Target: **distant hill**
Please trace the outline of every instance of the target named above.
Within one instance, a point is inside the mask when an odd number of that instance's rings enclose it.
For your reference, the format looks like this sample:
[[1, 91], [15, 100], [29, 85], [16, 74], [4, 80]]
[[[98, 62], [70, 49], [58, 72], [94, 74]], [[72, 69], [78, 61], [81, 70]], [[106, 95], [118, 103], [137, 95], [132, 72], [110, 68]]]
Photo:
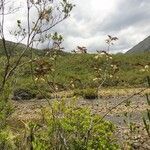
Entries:
[[136, 45], [128, 51], [126, 52], [129, 53], [138, 53], [145, 52], [149, 51], [150, 53], [150, 36], [148, 36], [148, 37]]
[[[6, 41], [6, 47], [8, 51], [9, 55], [16, 55], [16, 54], [21, 52], [22, 51], [26, 48], [26, 45], [25, 45], [21, 43], [18, 44], [14, 42], [10, 41]], [[3, 42], [1, 38], [0, 41], [0, 55], [4, 55], [5, 54], [4, 49]]]
[[[18, 43], [20, 44], [10, 41], [6, 41], [6, 47], [8, 51], [9, 55], [14, 56], [21, 53], [26, 47], [26, 45], [21, 43]], [[1, 38], [0, 41], [0, 56], [4, 55], [5, 54], [4, 49], [3, 42]], [[34, 54], [39, 55], [43, 55], [44, 53], [45, 52], [40, 49], [32, 49]], [[24, 56], [30, 56], [30, 49], [29, 49], [25, 52]]]
[[[123, 54], [112, 54], [113, 59], [109, 62], [111, 65], [107, 65], [106, 57], [102, 57], [98, 60], [94, 58], [96, 58], [97, 54], [90, 54], [86, 53], [82, 54], [76, 54], [58, 51], [57, 51], [60, 57], [57, 57], [56, 61], [52, 61], [51, 55], [56, 55], [56, 51], [50, 49], [46, 49], [40, 50], [34, 49], [34, 54], [35, 54], [33, 58], [38, 58], [37, 55], [43, 60], [49, 63], [54, 68], [55, 72], [48, 72], [48, 79], [50, 79], [50, 84], [53, 79], [53, 75], [55, 75], [55, 79], [56, 83], [72, 88], [72, 84], [76, 88], [84, 88], [89, 87], [93, 88], [99, 85], [98, 80], [94, 81], [92, 80], [99, 77], [101, 81], [103, 76], [106, 68], [108, 68], [107, 77], [107, 81], [102, 85], [106, 87], [109, 86], [117, 86], [138, 87], [147, 86], [147, 82], [146, 77], [149, 76], [150, 68], [150, 61], [150, 57], [149, 53], [133, 53], [133, 55]], [[30, 63], [25, 63], [29, 61], [28, 57], [24, 57], [21, 62], [23, 63], [22, 67], [18, 68], [16, 73], [17, 83], [18, 88], [25, 88], [37, 91], [37, 87], [33, 84], [31, 73]], [[12, 50], [12, 47], [15, 46], [15, 43], [7, 41], [6, 44], [7, 48], [11, 52], [12, 56], [12, 60], [16, 60], [15, 59], [17, 55], [20, 51], [24, 50], [25, 46], [24, 44], [19, 44], [17, 48]], [[2, 40], [0, 40], [0, 66], [4, 66], [4, 56], [3, 45]], [[41, 87], [47, 91], [49, 91], [46, 83], [41, 81]], [[97, 74], [96, 69], [101, 68], [103, 70]], [[115, 73], [115, 76], [109, 77], [109, 73]], [[30, 56], [30, 50], [26, 52], [26, 56]], [[4, 72], [2, 67], [0, 67], [0, 73]], [[112, 70], [112, 64], [116, 68], [116, 70]]]
[[[12, 56], [17, 55], [17, 54], [22, 52], [26, 47], [26, 45], [21, 43], [18, 44], [14, 42], [10, 41], [6, 41], [6, 47], [8, 51], [8, 53]], [[33, 53], [37, 55], [43, 56], [47, 53], [49, 52], [49, 55], [54, 54], [55, 54], [55, 51], [51, 49], [33, 49]], [[4, 49], [3, 42], [1, 38], [0, 41], [0, 56], [4, 55], [5, 54]], [[65, 55], [69, 53], [62, 51], [57, 51], [57, 53], [61, 54], [59, 55]], [[28, 49], [25, 53], [24, 57], [25, 56], [29, 56], [30, 54], [30, 50]]]

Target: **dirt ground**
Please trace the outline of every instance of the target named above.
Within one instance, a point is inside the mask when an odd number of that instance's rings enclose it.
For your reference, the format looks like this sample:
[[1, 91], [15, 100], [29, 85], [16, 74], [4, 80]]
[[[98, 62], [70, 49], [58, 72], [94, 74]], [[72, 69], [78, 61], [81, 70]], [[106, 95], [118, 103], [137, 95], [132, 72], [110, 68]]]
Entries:
[[[147, 103], [146, 97], [144, 93], [139, 94], [134, 96], [124, 103], [123, 103], [116, 108], [111, 111], [105, 118], [107, 120], [111, 121], [116, 125], [117, 129], [117, 135], [122, 145], [127, 144], [123, 142], [128, 140], [133, 142], [133, 149], [135, 149], [146, 150], [144, 149], [150, 150], [150, 140], [147, 135], [144, 129], [143, 128], [143, 123], [142, 119], [144, 115], [146, 118], [146, 110], [150, 108]], [[46, 107], [48, 104], [46, 100], [39, 100], [33, 99], [35, 100], [23, 101], [12, 101], [15, 110], [11, 117], [9, 121], [13, 124], [13, 121], [17, 119], [19, 121], [37, 120], [40, 119], [41, 109], [41, 107]], [[79, 105], [86, 106], [90, 106], [92, 109], [94, 114], [95, 113], [99, 114], [102, 116], [106, 114], [109, 110], [118, 104], [132, 95], [134, 93], [123, 94], [124, 92], [121, 94], [107, 94], [110, 93], [105, 91], [105, 97], [103, 94], [99, 99], [93, 100], [85, 100], [81, 98], [79, 98]], [[129, 124], [132, 124], [133, 122], [136, 129], [135, 133], [131, 133], [129, 129]], [[16, 121], [14, 124], [14, 129], [15, 127]], [[126, 150], [125, 146], [123, 146], [124, 148]], [[53, 101], [53, 99], [50, 100]]]

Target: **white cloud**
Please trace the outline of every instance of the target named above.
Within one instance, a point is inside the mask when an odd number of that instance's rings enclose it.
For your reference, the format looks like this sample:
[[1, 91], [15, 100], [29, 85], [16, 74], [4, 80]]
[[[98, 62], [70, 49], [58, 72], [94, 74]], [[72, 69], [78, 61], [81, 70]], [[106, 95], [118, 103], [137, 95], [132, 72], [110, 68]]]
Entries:
[[[99, 49], [103, 49], [106, 47], [105, 40], [108, 34], [114, 35], [119, 37], [119, 41], [112, 47], [112, 52], [121, 51], [125, 51], [127, 50], [145, 38], [150, 34], [150, 14], [149, 10], [150, 8], [150, 4], [148, 0], [109, 0], [71, 0], [76, 6], [71, 13], [71, 17], [66, 20], [53, 29], [63, 34], [65, 39], [64, 45], [66, 48], [66, 50], [70, 50], [74, 49], [77, 45], [85, 46], [90, 50], [88, 51], [93, 51]], [[25, 20], [24, 15], [25, 11], [23, 8], [20, 13], [18, 13], [14, 16], [10, 16], [6, 22], [6, 28], [10, 29], [15, 27], [17, 17], [18, 18], [22, 18], [20, 19]], [[10, 39], [10, 38], [7, 32], [7, 38]], [[19, 0], [17, 1], [18, 5], [20, 0]]]

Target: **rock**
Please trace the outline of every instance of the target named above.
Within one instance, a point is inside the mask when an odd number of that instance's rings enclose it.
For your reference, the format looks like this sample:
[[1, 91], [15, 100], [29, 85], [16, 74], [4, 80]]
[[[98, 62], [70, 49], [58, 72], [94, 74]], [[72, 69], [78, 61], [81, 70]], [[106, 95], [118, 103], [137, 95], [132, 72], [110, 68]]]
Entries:
[[36, 97], [36, 94], [32, 93], [30, 90], [26, 89], [18, 89], [14, 91], [13, 96], [13, 100], [28, 100], [32, 99]]

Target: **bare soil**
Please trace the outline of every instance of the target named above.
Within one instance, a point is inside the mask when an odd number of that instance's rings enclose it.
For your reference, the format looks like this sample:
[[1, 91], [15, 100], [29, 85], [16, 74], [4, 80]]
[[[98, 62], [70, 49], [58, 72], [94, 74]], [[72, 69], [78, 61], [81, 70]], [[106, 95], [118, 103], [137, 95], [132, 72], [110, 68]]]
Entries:
[[[129, 99], [127, 103], [123, 103], [119, 106], [111, 111], [105, 118], [107, 120], [111, 121], [116, 125], [117, 129], [117, 135], [119, 139], [123, 146], [123, 149], [127, 149], [126, 143], [123, 141], [132, 141], [133, 146], [133, 150], [134, 149], [146, 150], [144, 149], [150, 150], [150, 140], [147, 135], [143, 127], [143, 123], [142, 118], [144, 115], [146, 118], [146, 110], [150, 108], [147, 103], [146, 96], [143, 94], [139, 94], [141, 95], [136, 95], [130, 99]], [[9, 121], [12, 125], [12, 127], [21, 126], [23, 125], [22, 122], [32, 120], [39, 120], [41, 115], [41, 108], [43, 107], [47, 107], [49, 103], [45, 100], [41, 100], [33, 99], [35, 100], [23, 101], [12, 101], [13, 107], [14, 105], [15, 110], [11, 117], [10, 116]], [[105, 115], [108, 111], [119, 103], [126, 99], [133, 93], [123, 94], [108, 94], [108, 92], [107, 91], [104, 97], [104, 95], [100, 98], [96, 100], [85, 100], [81, 98], [79, 98], [79, 105], [86, 106], [90, 106], [92, 109], [94, 114], [95, 113], [100, 114], [101, 116]], [[131, 133], [131, 131], [129, 128], [129, 124], [132, 124], [133, 122], [136, 128], [136, 129], [135, 133]], [[68, 100], [70, 99], [69, 97]]]

